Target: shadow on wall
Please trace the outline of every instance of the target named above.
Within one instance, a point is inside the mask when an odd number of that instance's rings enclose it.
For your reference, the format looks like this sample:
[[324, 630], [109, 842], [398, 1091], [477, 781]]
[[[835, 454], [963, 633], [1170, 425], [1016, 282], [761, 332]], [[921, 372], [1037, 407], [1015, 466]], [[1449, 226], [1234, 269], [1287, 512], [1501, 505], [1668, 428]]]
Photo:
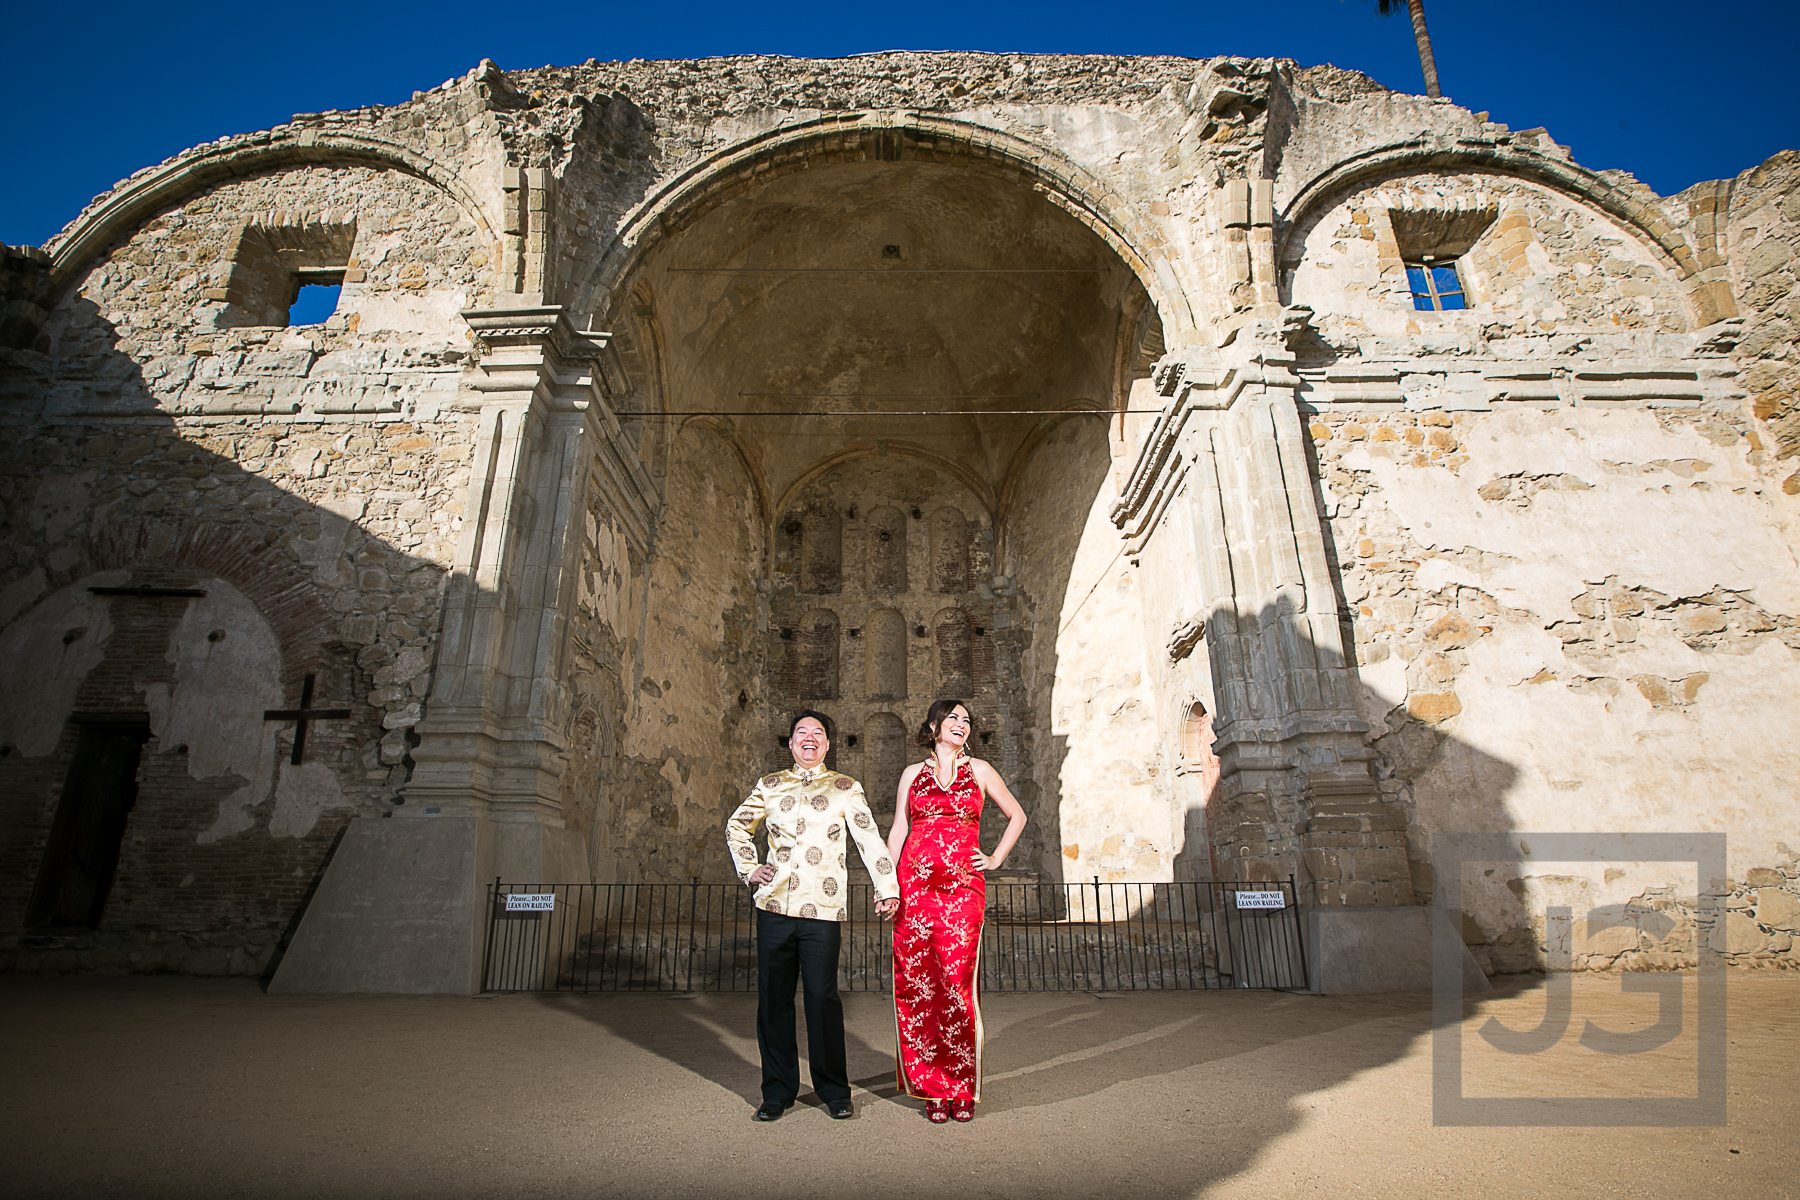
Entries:
[[[1203, 841], [1190, 836], [1175, 862], [1175, 879], [1295, 880], [1303, 907], [1428, 906], [1437, 887], [1431, 869], [1431, 827], [1418, 810], [1415, 788], [1425, 776], [1453, 777], [1463, 797], [1462, 812], [1479, 814], [1474, 828], [1454, 832], [1508, 833], [1512, 829], [1504, 797], [1518, 775], [1516, 768], [1456, 738], [1437, 720], [1426, 719], [1338, 668], [1335, 650], [1317, 646], [1303, 634], [1305, 621], [1279, 601], [1246, 618], [1215, 615], [1206, 636], [1218, 695], [1250, 698], [1249, 713], [1188, 714], [1190, 738], [1198, 742], [1211, 735], [1211, 746], [1196, 745], [1187, 755], [1204, 765], [1208, 750], [1219, 759], [1215, 774], [1204, 769], [1195, 773], [1206, 788]], [[1319, 679], [1343, 677], [1358, 694], [1347, 699], [1362, 719], [1363, 732], [1341, 734], [1340, 755], [1353, 769], [1350, 775], [1309, 775], [1304, 753], [1296, 769], [1269, 771], [1258, 734], [1277, 713], [1318, 702]], [[1250, 663], [1258, 678], [1277, 681], [1273, 688], [1256, 688], [1243, 675]], [[1515, 864], [1491, 864], [1491, 873], [1513, 878]], [[1327, 551], [1336, 588], [1336, 556], [1326, 529]], [[1368, 776], [1355, 775], [1358, 757], [1367, 759]], [[1355, 639], [1346, 628], [1342, 644], [1353, 649]]]
[[[265, 972], [350, 817], [388, 815], [400, 801], [430, 672], [473, 431], [460, 413], [428, 427], [403, 421], [309, 424], [244, 404], [180, 423], [154, 408], [143, 365], [118, 346], [121, 333], [95, 314], [109, 348], [84, 357], [0, 350], [0, 404], [14, 434], [0, 453], [6, 526], [0, 612], [0, 965], [23, 971], [110, 970], [254, 975]], [[282, 357], [267, 340], [307, 330], [246, 330], [230, 355], [244, 372]], [[302, 708], [350, 714], [306, 720], [303, 748], [296, 745], [297, 721], [265, 714]], [[124, 762], [95, 731], [118, 730], [135, 743]]]

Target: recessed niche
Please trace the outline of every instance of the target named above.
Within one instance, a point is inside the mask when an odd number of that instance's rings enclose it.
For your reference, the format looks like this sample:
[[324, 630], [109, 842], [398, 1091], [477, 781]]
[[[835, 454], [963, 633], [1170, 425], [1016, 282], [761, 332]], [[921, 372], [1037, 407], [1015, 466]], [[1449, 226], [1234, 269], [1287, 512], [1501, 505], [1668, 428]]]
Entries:
[[790, 667], [791, 693], [796, 699], [815, 700], [836, 699], [839, 692], [839, 619], [835, 613], [821, 609], [806, 613], [787, 648]]
[[937, 510], [931, 517], [930, 540], [932, 591], [942, 594], [961, 594], [971, 589], [973, 539], [970, 524], [959, 509], [947, 506]]
[[907, 764], [908, 754], [906, 730], [900, 719], [892, 713], [878, 712], [870, 715], [865, 722], [862, 735], [864, 786], [871, 808], [877, 813], [888, 813], [894, 810], [899, 779]]
[[868, 586], [873, 593], [896, 594], [907, 592], [908, 580], [906, 517], [897, 507], [884, 506], [869, 511], [867, 523], [867, 542]]
[[934, 659], [937, 696], [945, 698], [966, 698], [972, 696], [974, 689], [974, 666], [971, 627], [967, 614], [957, 607], [940, 610], [934, 619]]
[[864, 659], [865, 693], [870, 699], [901, 700], [907, 698], [907, 642], [905, 620], [900, 612], [890, 609], [880, 609], [871, 613], [866, 626]]
[[804, 593], [819, 594], [836, 594], [842, 589], [842, 548], [841, 517], [834, 507], [816, 506], [807, 508], [800, 516], [800, 569], [799, 590]]

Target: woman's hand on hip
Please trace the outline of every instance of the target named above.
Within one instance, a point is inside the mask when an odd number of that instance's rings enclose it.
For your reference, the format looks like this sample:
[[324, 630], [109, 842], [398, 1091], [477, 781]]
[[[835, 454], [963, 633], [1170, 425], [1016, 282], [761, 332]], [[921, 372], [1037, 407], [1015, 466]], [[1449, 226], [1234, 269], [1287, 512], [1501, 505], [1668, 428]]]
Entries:
[[983, 854], [978, 848], [971, 852], [969, 863], [970, 869], [983, 872], [999, 868], [999, 860]]

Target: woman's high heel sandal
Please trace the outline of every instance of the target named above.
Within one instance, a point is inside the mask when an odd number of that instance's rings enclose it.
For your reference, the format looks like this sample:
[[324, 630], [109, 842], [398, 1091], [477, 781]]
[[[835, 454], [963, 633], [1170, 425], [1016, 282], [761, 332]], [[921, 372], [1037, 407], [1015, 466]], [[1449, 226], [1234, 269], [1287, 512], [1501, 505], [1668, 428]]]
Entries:
[[925, 1112], [927, 1119], [934, 1124], [940, 1124], [947, 1123], [951, 1117], [951, 1109], [949, 1101], [938, 1099], [932, 1099], [927, 1101]]
[[954, 1100], [950, 1107], [950, 1114], [958, 1123], [966, 1123], [973, 1120], [974, 1113], [972, 1100]]

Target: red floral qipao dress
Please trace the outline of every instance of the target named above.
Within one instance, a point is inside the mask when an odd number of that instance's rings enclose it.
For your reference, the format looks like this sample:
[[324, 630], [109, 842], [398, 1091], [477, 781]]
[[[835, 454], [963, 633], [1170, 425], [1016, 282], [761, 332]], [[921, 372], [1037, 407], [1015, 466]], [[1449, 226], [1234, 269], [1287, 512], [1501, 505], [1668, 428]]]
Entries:
[[911, 1096], [932, 1099], [979, 1101], [982, 1030], [978, 996], [979, 953], [985, 897], [985, 876], [968, 864], [977, 849], [983, 794], [967, 758], [959, 755], [950, 788], [940, 786], [929, 759], [912, 783], [907, 800], [909, 830], [898, 867], [902, 905], [893, 935], [899, 1085]]

